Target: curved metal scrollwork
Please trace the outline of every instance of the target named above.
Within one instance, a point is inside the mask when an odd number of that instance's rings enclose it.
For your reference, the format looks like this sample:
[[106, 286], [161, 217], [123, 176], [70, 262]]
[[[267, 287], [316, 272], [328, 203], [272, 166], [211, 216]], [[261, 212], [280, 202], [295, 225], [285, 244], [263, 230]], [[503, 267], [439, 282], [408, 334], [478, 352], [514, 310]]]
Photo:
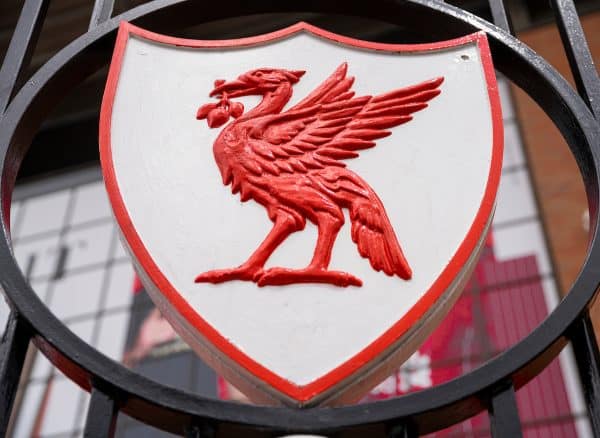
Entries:
[[[521, 387], [540, 372], [560, 351], [567, 341], [571, 330], [585, 312], [600, 282], [596, 266], [600, 266], [600, 244], [597, 239], [600, 192], [600, 128], [589, 109], [562, 77], [545, 61], [514, 37], [480, 18], [447, 4], [430, 0], [374, 1], [369, 2], [325, 0], [303, 3], [260, 0], [253, 1], [201, 2], [190, 0], [156, 0], [102, 23], [62, 50], [35, 74], [12, 101], [0, 123], [0, 156], [2, 161], [1, 200], [3, 208], [3, 237], [0, 241], [0, 284], [14, 311], [33, 336], [34, 342], [55, 365], [81, 386], [99, 393], [127, 414], [156, 427], [175, 433], [194, 431], [199, 436], [272, 436], [284, 433], [350, 433], [371, 428], [392, 436], [399, 429], [428, 433], [461, 421], [485, 409], [494, 410], [494, 397], [507, 386]], [[298, 11], [352, 15], [372, 18], [397, 25], [426, 41], [447, 39], [478, 31], [487, 32], [496, 67], [531, 96], [552, 119], [567, 140], [582, 174], [588, 198], [592, 229], [586, 262], [570, 292], [551, 315], [527, 337], [494, 359], [464, 376], [435, 387], [388, 401], [340, 408], [316, 408], [301, 410], [240, 405], [201, 398], [153, 382], [108, 359], [78, 338], [51, 314], [26, 282], [12, 255], [8, 219], [12, 191], [18, 170], [32, 138], [44, 117], [69, 90], [109, 62], [119, 22], [123, 19], [158, 32], [173, 33], [185, 26], [241, 15]]]

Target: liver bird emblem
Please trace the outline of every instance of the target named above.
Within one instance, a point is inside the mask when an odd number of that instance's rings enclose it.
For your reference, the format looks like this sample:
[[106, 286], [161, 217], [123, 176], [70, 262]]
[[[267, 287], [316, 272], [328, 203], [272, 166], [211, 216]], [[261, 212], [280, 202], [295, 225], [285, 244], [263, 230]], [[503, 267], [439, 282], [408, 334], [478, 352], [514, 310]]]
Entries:
[[[264, 68], [248, 71], [232, 81], [217, 80], [210, 96], [219, 98], [219, 102], [202, 105], [198, 110], [197, 119], [206, 119], [210, 128], [218, 128], [234, 118], [219, 134], [213, 145], [214, 156], [225, 185], [231, 185], [233, 194], [240, 192], [241, 202], [253, 200], [265, 207], [274, 226], [258, 247], [242, 265], [233, 268], [208, 271], [197, 276], [195, 282], [219, 283], [232, 280], [254, 281], [260, 286], [299, 283], [325, 283], [341, 286], [361, 286], [363, 281], [349, 273], [329, 269], [334, 242], [345, 221], [343, 209], [348, 209], [351, 225], [351, 237], [361, 256], [368, 259], [373, 269], [408, 280], [413, 275], [382, 202], [367, 182], [347, 167], [342, 160], [359, 157], [358, 151], [376, 146], [375, 140], [390, 135], [389, 129], [412, 120], [412, 114], [427, 107], [427, 102], [440, 93], [441, 77], [375, 96], [356, 96], [351, 89], [355, 78], [347, 75], [347, 64], [343, 63], [311, 93], [294, 106], [282, 112], [292, 95], [294, 86], [306, 72], [273, 68]], [[307, 267], [300, 269], [281, 267], [265, 268], [266, 261], [290, 234], [304, 229], [307, 219], [318, 227], [318, 235], [313, 257]], [[229, 99], [249, 95], [258, 95], [263, 97], [257, 106], [244, 113], [243, 104]]]

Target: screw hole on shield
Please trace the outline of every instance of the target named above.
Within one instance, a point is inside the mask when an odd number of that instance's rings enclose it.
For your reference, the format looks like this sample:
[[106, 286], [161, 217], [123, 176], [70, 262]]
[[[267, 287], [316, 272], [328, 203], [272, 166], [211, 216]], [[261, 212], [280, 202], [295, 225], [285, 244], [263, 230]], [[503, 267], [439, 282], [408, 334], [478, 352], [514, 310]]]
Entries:
[[470, 56], [465, 54], [464, 54], [460, 56], [461, 60], [465, 61], [469, 61], [470, 60]]

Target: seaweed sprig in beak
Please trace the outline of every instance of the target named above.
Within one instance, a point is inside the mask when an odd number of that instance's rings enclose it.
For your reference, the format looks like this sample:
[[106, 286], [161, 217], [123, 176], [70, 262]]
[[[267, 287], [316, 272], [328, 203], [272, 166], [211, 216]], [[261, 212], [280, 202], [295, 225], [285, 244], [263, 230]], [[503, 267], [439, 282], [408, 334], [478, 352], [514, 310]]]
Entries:
[[[226, 92], [220, 94], [219, 102], [213, 103], [203, 104], [198, 110], [196, 116], [197, 120], [207, 119], [207, 123], [210, 128], [217, 128], [223, 125], [229, 121], [230, 117], [237, 118], [243, 114], [244, 108], [243, 104], [240, 102], [231, 101]], [[221, 85], [220, 80], [216, 80], [215, 83], [215, 88]]]

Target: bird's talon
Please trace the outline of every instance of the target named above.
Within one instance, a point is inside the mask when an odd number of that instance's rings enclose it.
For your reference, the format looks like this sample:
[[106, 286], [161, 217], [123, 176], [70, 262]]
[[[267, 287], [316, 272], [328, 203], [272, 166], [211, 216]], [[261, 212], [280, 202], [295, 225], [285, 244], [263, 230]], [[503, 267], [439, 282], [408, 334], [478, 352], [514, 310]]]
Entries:
[[332, 271], [321, 269], [317, 269], [311, 268], [298, 270], [282, 268], [272, 268], [263, 272], [255, 282], [261, 287], [269, 285], [284, 285], [296, 283], [313, 283], [330, 284], [341, 287], [355, 286], [359, 287], [362, 286], [362, 281], [358, 278], [348, 273], [340, 271]]
[[256, 276], [263, 272], [262, 268], [257, 268], [239, 267], [232, 269], [227, 269], [208, 271], [201, 274], [196, 277], [195, 282], [200, 283], [206, 282], [216, 284], [232, 280], [255, 281]]
[[252, 281], [257, 283], [264, 274], [266, 272], [262, 269], [260, 269], [256, 271], [252, 277]]

